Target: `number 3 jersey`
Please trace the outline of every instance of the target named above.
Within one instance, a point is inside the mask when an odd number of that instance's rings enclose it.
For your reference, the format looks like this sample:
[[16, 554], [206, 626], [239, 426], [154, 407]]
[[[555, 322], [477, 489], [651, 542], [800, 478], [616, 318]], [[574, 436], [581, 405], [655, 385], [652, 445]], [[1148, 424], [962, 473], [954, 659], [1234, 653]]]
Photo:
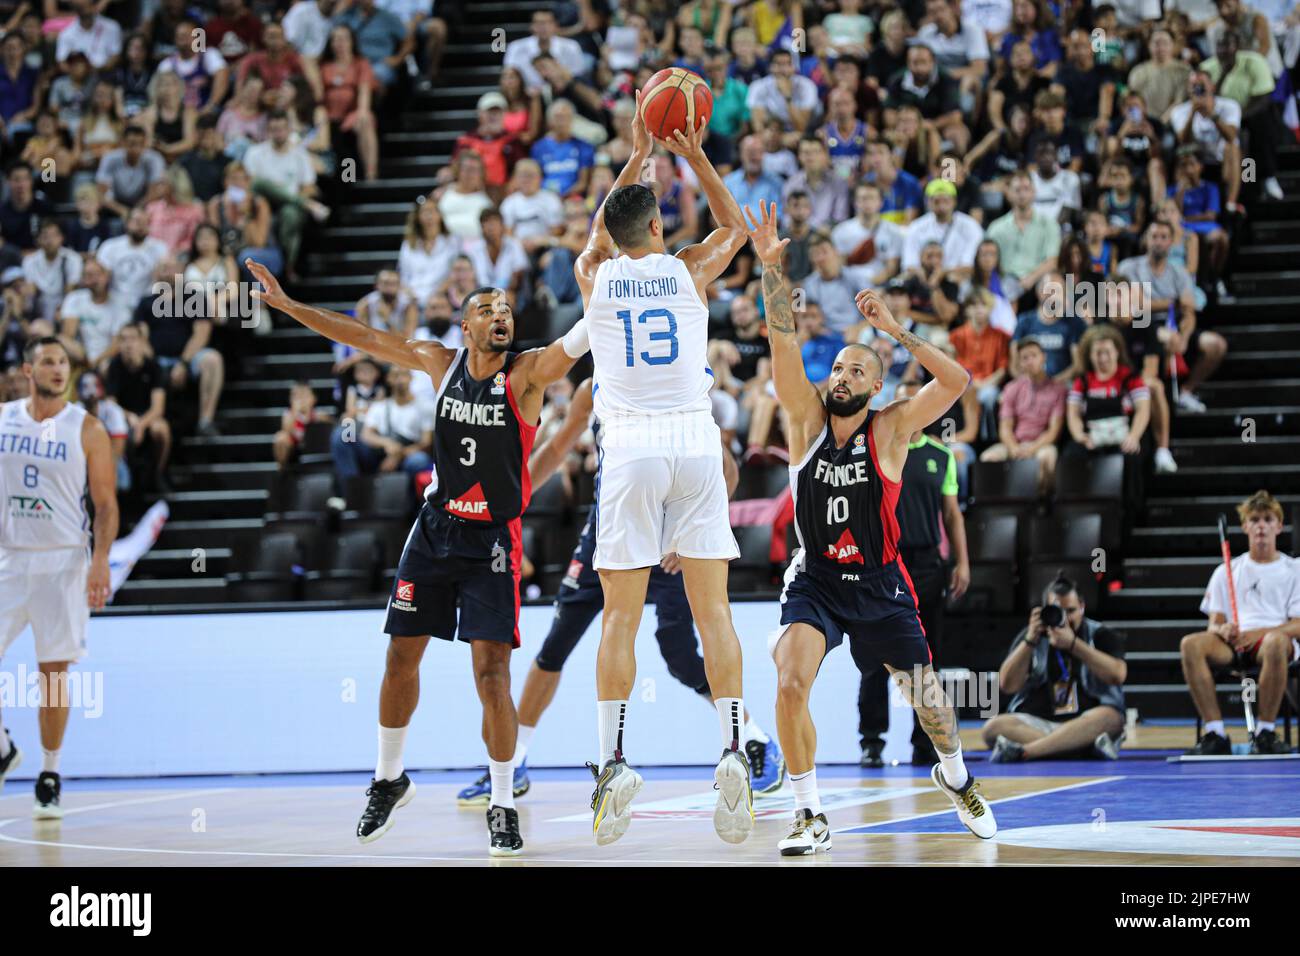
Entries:
[[0, 490], [5, 498], [0, 516], [0, 554], [11, 551], [40, 551], [75, 548], [88, 549], [90, 521], [86, 506], [87, 470], [81, 435], [86, 409], [69, 403], [53, 417], [37, 423], [28, 412], [28, 398], [0, 404]]
[[897, 559], [900, 531], [896, 510], [901, 483], [887, 479], [880, 473], [871, 427], [877, 411], [871, 409], [861, 427], [838, 449], [828, 421], [801, 462], [790, 466], [791, 486], [794, 495], [796, 531], [802, 551], [795, 563], [801, 567], [839, 574], [842, 580], [855, 580], [855, 573], [884, 567]]
[[605, 447], [641, 447], [683, 452], [700, 450], [710, 453], [719, 440], [712, 420], [709, 394], [713, 379], [707, 363], [708, 310], [700, 298], [687, 265], [673, 255], [654, 253], [633, 259], [623, 255], [600, 263], [585, 314], [594, 367], [593, 406], [605, 429]]
[[527, 465], [537, 428], [522, 419], [508, 376], [518, 353], [508, 352], [502, 369], [482, 381], [469, 374], [467, 349], [459, 349], [440, 385], [436, 396], [433, 450], [435, 480], [426, 493], [426, 500], [434, 507], [468, 523], [484, 525], [508, 524], [521, 516], [531, 498], [531, 484]]

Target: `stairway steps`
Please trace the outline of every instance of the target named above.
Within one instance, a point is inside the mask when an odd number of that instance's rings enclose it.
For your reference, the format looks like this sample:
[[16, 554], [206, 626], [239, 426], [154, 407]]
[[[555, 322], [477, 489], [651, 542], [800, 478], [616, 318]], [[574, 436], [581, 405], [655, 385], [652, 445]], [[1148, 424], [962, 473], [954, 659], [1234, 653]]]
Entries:
[[[1142, 514], [1139, 519], [1141, 526], [1193, 525], [1214, 525], [1220, 514], [1227, 515], [1231, 534], [1237, 534], [1241, 530], [1237, 527], [1236, 508], [1245, 495], [1207, 495], [1191, 496], [1181, 495], [1177, 496], [1148, 496]], [[1294, 500], [1279, 494], [1284, 507], [1290, 507]]]
[[[1216, 555], [1220, 552], [1217, 526], [1198, 525], [1148, 528], [1134, 528], [1125, 546], [1125, 558], [1150, 557], [1172, 557], [1188, 555]], [[1284, 526], [1281, 540], [1288, 541], [1292, 529], [1289, 524]], [[1240, 552], [1244, 543], [1244, 538], [1234, 545], [1234, 550]], [[1230, 528], [1230, 542], [1234, 536]]]
[[193, 490], [170, 493], [166, 496], [172, 520], [206, 520], [213, 519], [260, 518], [266, 513], [270, 493], [264, 489], [237, 490], [223, 489], [219, 490]]
[[[175, 579], [187, 575], [220, 577], [233, 570], [231, 566], [233, 551], [229, 548], [221, 547], [199, 548], [153, 549], [139, 559], [132, 571], [132, 580], [159, 579]], [[195, 571], [196, 562], [201, 562], [202, 571]]]

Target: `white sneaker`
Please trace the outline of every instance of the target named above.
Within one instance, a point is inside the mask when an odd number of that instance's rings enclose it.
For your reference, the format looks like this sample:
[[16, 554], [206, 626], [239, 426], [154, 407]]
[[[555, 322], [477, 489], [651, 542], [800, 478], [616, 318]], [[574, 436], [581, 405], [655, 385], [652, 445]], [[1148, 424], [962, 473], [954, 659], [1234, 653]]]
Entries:
[[1168, 448], [1161, 447], [1156, 449], [1154, 459], [1154, 465], [1156, 473], [1167, 474], [1171, 474], [1176, 473], [1178, 469], [1177, 464]]
[[968, 773], [968, 782], [959, 790], [955, 790], [947, 784], [942, 775], [941, 765], [937, 763], [932, 768], [931, 778], [935, 785], [950, 798], [956, 808], [960, 820], [973, 834], [982, 839], [990, 839], [997, 833], [997, 827], [991, 808], [980, 791], [974, 777]]
[[714, 816], [715, 830], [723, 841], [734, 844], [742, 843], [748, 837], [754, 826], [753, 801], [748, 760], [739, 751], [725, 750], [715, 771], [715, 789], [719, 790]]
[[623, 760], [608, 761], [599, 773], [594, 764], [586, 764], [597, 779], [597, 788], [592, 797], [593, 830], [597, 845], [607, 845], [617, 840], [626, 833], [631, 821], [631, 802], [643, 786], [643, 778]]
[[781, 856], [810, 856], [820, 852], [827, 852], [832, 848], [831, 833], [827, 819], [823, 812], [814, 816], [809, 808], [795, 810], [794, 818], [788, 835], [777, 844]]
[[1195, 394], [1184, 390], [1180, 390], [1177, 400], [1177, 404], [1180, 409], [1188, 413], [1199, 414], [1206, 412], [1207, 406], [1197, 398]]
[[1274, 177], [1269, 177], [1264, 181], [1263, 186], [1265, 192], [1272, 198], [1276, 200], [1284, 200], [1284, 192], [1278, 180]]

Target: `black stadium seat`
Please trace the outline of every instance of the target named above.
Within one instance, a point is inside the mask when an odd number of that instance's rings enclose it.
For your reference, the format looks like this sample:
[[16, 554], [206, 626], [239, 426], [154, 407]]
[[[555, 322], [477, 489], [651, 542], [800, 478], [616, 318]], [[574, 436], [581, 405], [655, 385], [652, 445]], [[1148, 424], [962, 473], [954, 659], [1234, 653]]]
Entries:
[[1055, 499], [1061, 502], [1101, 501], [1106, 502], [1122, 502], [1125, 455], [1120, 454], [1110, 454], [1089, 459], [1086, 468], [1057, 467]]
[[234, 557], [235, 565], [241, 570], [227, 574], [226, 594], [231, 602], [287, 602], [295, 599], [298, 587], [302, 550], [298, 539], [294, 534], [286, 532], [272, 532], [238, 548]]
[[1096, 513], [1065, 512], [1052, 515], [1035, 517], [1032, 521], [1030, 551], [1032, 561], [1093, 561], [1095, 550], [1102, 547], [1103, 515]]
[[979, 504], [990, 503], [1017, 503], [1032, 504], [1038, 500], [1038, 482], [1039, 466], [1035, 459], [1000, 462], [974, 462], [971, 472], [971, 490], [974, 501]]
[[350, 517], [383, 517], [405, 520], [411, 516], [413, 509], [413, 484], [411, 476], [401, 471], [358, 476], [349, 483], [346, 493]]
[[363, 597], [377, 592], [376, 576], [379, 554], [379, 546], [374, 533], [366, 529], [356, 529], [343, 532], [332, 539], [328, 555], [321, 569], [307, 572], [303, 586], [303, 600], [344, 600]]
[[1017, 515], [1005, 513], [985, 513], [976, 511], [966, 519], [968, 557], [971, 563], [1002, 565], [1009, 571], [1014, 570], [1018, 562], [1019, 519]]
[[266, 515], [268, 520], [277, 519], [293, 520], [310, 519], [323, 519], [328, 499], [334, 495], [334, 475], [329, 472], [310, 472], [286, 475], [281, 488], [281, 511]]
[[300, 469], [313, 471], [332, 468], [333, 460], [329, 442], [335, 425], [329, 422], [311, 422], [306, 427], [303, 439], [299, 447], [296, 465]]

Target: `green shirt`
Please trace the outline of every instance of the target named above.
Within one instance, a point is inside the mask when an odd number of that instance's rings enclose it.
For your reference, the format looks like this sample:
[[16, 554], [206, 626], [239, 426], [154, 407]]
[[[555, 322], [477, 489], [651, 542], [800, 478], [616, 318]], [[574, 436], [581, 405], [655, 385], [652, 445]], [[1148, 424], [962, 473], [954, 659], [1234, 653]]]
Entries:
[[1035, 211], [1029, 224], [1022, 230], [1015, 221], [1014, 212], [1010, 212], [994, 221], [988, 228], [985, 238], [996, 242], [1000, 251], [1001, 271], [1014, 278], [1019, 279], [1031, 272], [1045, 260], [1057, 256], [1060, 248], [1061, 228], [1059, 223], [1043, 214]]
[[735, 79], [728, 79], [721, 91], [713, 90], [714, 102], [710, 125], [717, 134], [728, 138], [734, 137], [743, 125], [750, 120], [750, 112], [747, 103], [747, 84]]
[[900, 548], [907, 550], [939, 547], [941, 539], [940, 522], [944, 496], [956, 495], [958, 491], [955, 457], [949, 448], [940, 441], [924, 434], [920, 440], [908, 445], [909, 451], [902, 473], [902, 486], [896, 511], [900, 526]]
[[1275, 82], [1270, 68], [1264, 56], [1250, 51], [1238, 51], [1236, 61], [1231, 72], [1222, 78], [1222, 67], [1216, 57], [1206, 60], [1201, 66], [1215, 82], [1218, 95], [1235, 101], [1244, 108], [1253, 97], [1270, 93], [1274, 90]]

